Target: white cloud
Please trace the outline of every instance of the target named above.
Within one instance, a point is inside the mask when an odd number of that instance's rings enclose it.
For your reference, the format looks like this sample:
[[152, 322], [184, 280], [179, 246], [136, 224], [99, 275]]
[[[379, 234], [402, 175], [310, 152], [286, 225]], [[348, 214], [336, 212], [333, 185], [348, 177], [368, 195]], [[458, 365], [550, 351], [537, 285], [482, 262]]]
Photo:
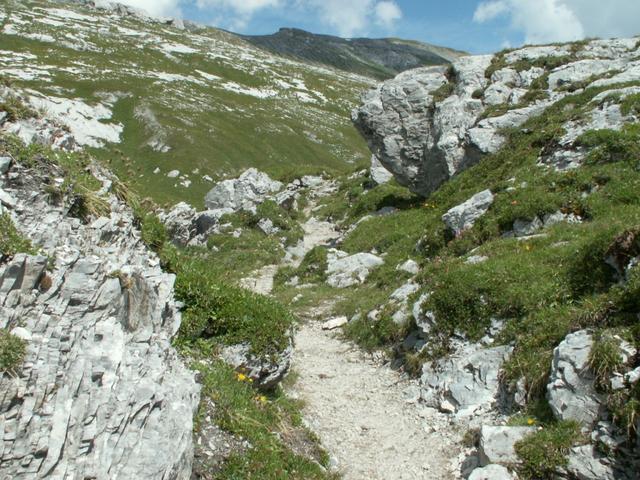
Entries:
[[295, 8], [312, 18], [316, 18], [323, 24], [330, 27], [339, 35], [349, 37], [359, 34], [367, 34], [376, 26], [388, 31], [403, 17], [403, 13], [396, 0], [118, 0], [123, 3], [143, 9], [155, 16], [180, 16], [180, 6], [194, 5], [200, 10], [215, 13], [216, 23], [223, 27], [238, 31], [244, 30], [255, 15], [263, 11], [287, 8]]
[[392, 28], [396, 22], [403, 18], [403, 12], [395, 1], [384, 0], [379, 2], [375, 7], [375, 11], [376, 23], [386, 28]]
[[388, 30], [392, 29], [395, 23], [402, 18], [402, 11], [394, 0], [384, 0], [380, 1], [372, 0], [297, 0], [297, 5], [305, 9], [316, 10], [322, 23], [332, 27], [336, 30], [339, 35], [346, 37], [351, 37], [357, 34], [365, 34], [369, 32], [373, 24], [380, 26]]
[[524, 33], [526, 43], [543, 43], [574, 40], [590, 36], [608, 37], [615, 36], [630, 36], [640, 33], [640, 25], [637, 20], [640, 16], [640, 2], [636, 0], [609, 0], [605, 2], [598, 0], [483, 0], [474, 12], [474, 21], [481, 23], [493, 20], [501, 16], [508, 16], [513, 28]]
[[153, 16], [167, 16], [180, 17], [181, 13], [180, 6], [181, 0], [118, 0], [120, 3], [144, 10]]

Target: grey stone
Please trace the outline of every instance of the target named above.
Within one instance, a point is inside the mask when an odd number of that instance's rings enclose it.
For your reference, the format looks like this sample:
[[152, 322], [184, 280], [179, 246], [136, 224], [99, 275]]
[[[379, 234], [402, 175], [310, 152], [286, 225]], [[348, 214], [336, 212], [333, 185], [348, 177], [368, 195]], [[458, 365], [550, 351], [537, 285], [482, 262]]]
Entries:
[[268, 390], [272, 389], [278, 385], [289, 371], [293, 349], [291, 345], [281, 352], [268, 358], [256, 356], [252, 354], [250, 345], [246, 344], [240, 344], [236, 345], [223, 347], [221, 353], [221, 357], [238, 371], [244, 374], [252, 380], [254, 386], [263, 390]]
[[0, 188], [0, 203], [5, 206], [13, 210], [16, 206], [16, 200], [12, 195]]
[[273, 222], [269, 219], [260, 219], [257, 224], [257, 227], [266, 235], [274, 235], [280, 232], [280, 228], [276, 227]]
[[363, 283], [369, 275], [372, 270], [384, 264], [384, 260], [370, 253], [360, 253], [353, 255], [349, 255], [336, 249], [330, 249], [328, 253], [327, 276], [327, 283], [334, 288], [344, 288]]
[[28, 342], [31, 341], [32, 337], [32, 333], [26, 329], [22, 327], [17, 327], [11, 330], [11, 334], [23, 340]]
[[480, 463], [483, 467], [490, 464], [496, 464], [511, 465], [519, 463], [519, 459], [514, 448], [516, 443], [528, 436], [536, 431], [535, 427], [519, 427], [497, 426], [483, 426], [481, 430], [479, 451]]
[[423, 366], [422, 375], [420, 380], [423, 390], [423, 399], [427, 405], [436, 408], [440, 408], [443, 402], [451, 403], [458, 414], [464, 416], [489, 410], [497, 404], [500, 385], [499, 374], [502, 365], [514, 348], [506, 345], [487, 349], [479, 345], [465, 345], [455, 355], [439, 360], [433, 364], [429, 361]]
[[386, 169], [374, 154], [371, 158], [371, 163], [370, 172], [371, 178], [377, 185], [381, 185], [387, 183], [393, 179], [393, 174]]
[[544, 223], [539, 217], [535, 217], [533, 220], [529, 220], [519, 219], [514, 222], [513, 228], [513, 232], [516, 237], [524, 237], [533, 235], [544, 227]]
[[168, 178], [176, 178], [180, 176], [180, 171], [176, 170], [171, 170], [167, 175]]
[[413, 260], [410, 259], [405, 262], [397, 267], [397, 270], [403, 271], [410, 274], [415, 275], [419, 273], [420, 269], [418, 263]]
[[577, 447], [572, 449], [568, 456], [568, 463], [566, 469], [567, 473], [573, 478], [579, 480], [613, 480], [617, 478], [615, 475], [609, 459], [598, 454], [594, 446], [590, 445]]
[[585, 430], [590, 429], [599, 417], [601, 402], [599, 396], [594, 389], [594, 377], [589, 368], [589, 355], [594, 342], [591, 335], [586, 329], [567, 336], [564, 340], [554, 351], [550, 381], [547, 387], [547, 396], [551, 409], [557, 419], [564, 420], [573, 420], [582, 424]]
[[465, 261], [466, 264], [475, 265], [486, 262], [489, 258], [485, 256], [477, 255], [470, 255]]
[[[157, 256], [145, 249], [129, 209], [111, 197], [111, 221], [99, 220], [86, 225], [49, 204], [39, 174], [16, 164], [12, 169], [22, 179], [21, 186], [12, 192], [20, 206], [14, 213], [21, 232], [42, 250], [43, 256], [15, 255], [11, 262], [0, 267], [0, 303], [3, 315], [1, 324], [29, 342], [24, 363], [15, 378], [0, 378], [0, 424], [4, 425], [5, 438], [0, 454], [3, 477], [10, 478], [133, 478], [143, 480], [169, 479], [186, 480], [190, 477], [193, 454], [193, 418], [199, 403], [199, 387], [171, 345], [171, 339], [180, 325], [181, 316], [173, 296], [174, 276], [162, 272]], [[36, 289], [45, 272], [53, 284], [46, 292]], [[109, 232], [109, 242], [103, 242], [104, 233]], [[91, 165], [98, 176], [101, 168]], [[20, 326], [6, 325], [17, 320]], [[121, 280], [112, 275], [120, 271]]]
[[450, 230], [457, 236], [466, 230], [472, 228], [476, 221], [488, 211], [494, 200], [494, 196], [489, 189], [475, 195], [465, 202], [451, 209], [443, 215], [442, 219]]
[[282, 189], [283, 185], [279, 182], [273, 180], [267, 175], [255, 169], [249, 169], [236, 179], [222, 181], [214, 186], [207, 194], [205, 198], [205, 205], [209, 209], [229, 208], [233, 210], [239, 210], [243, 209], [255, 212], [256, 205], [263, 202], [270, 194], [274, 194]]
[[471, 474], [468, 478], [468, 480], [514, 480], [515, 477], [510, 473], [508, 469], [501, 465], [491, 464], [484, 467], [474, 469]]
[[408, 282], [397, 289], [390, 295], [390, 299], [395, 301], [399, 303], [406, 303], [409, 297], [420, 289], [420, 285], [412, 282]]
[[0, 174], [6, 174], [9, 169], [12, 162], [12, 161], [11, 157], [5, 157], [7, 156], [3, 157], [0, 157]]
[[349, 322], [348, 318], [344, 316], [340, 317], [337, 317], [329, 320], [324, 323], [323, 322], [322, 329], [325, 330], [333, 330], [341, 327], [345, 325]]

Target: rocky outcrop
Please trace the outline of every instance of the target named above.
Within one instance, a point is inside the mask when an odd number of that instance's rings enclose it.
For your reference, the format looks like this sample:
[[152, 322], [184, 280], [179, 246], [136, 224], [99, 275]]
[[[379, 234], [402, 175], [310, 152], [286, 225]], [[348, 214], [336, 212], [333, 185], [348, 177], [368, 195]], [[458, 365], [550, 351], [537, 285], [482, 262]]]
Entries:
[[561, 420], [573, 420], [590, 429], [599, 417], [601, 405], [600, 399], [595, 390], [594, 383], [595, 378], [589, 367], [589, 357], [593, 344], [593, 339], [589, 331], [583, 330], [567, 336], [554, 352], [550, 381], [547, 387], [547, 395], [551, 409], [556, 417]]
[[[0, 419], [4, 433], [3, 449], [0, 453], [0, 477], [16, 479], [49, 478], [93, 478], [190, 479], [193, 452], [192, 419], [199, 402], [199, 387], [170, 344], [182, 320], [173, 296], [174, 276], [163, 272], [156, 256], [148, 251], [140, 239], [132, 213], [113, 196], [109, 198], [110, 213], [86, 223], [69, 216], [64, 205], [50, 205], [42, 188], [56, 172], [39, 173], [14, 165], [1, 185], [17, 201], [11, 212], [18, 227], [38, 248], [42, 255], [18, 255], [0, 267], [0, 327], [11, 329], [19, 327], [21, 335], [28, 340], [26, 359], [16, 378], [5, 374], [1, 380]], [[98, 174], [108, 191], [110, 182]]]
[[267, 175], [253, 168], [246, 171], [236, 179], [222, 181], [215, 186], [205, 197], [205, 205], [210, 210], [226, 208], [237, 210], [241, 209], [251, 211], [255, 211], [256, 206], [261, 203], [271, 194], [278, 192], [283, 188], [283, 184], [273, 180]]
[[[411, 70], [381, 84], [363, 97], [363, 104], [352, 113], [353, 121], [368, 142], [372, 151], [399, 182], [418, 194], [427, 196], [454, 175], [478, 162], [484, 155], [495, 152], [504, 144], [503, 129], [516, 128], [560, 99], [586, 86], [605, 86], [618, 84], [640, 80], [637, 39], [593, 40], [575, 51], [566, 46], [528, 47], [494, 57], [489, 56], [463, 57], [455, 60], [450, 68], [434, 67]], [[600, 128], [617, 128], [626, 121], [615, 99], [602, 103], [609, 93], [605, 91], [600, 98], [593, 101], [593, 112], [589, 120], [578, 120], [566, 128], [567, 136], [559, 142], [562, 149], [550, 156], [544, 151], [540, 162], [562, 168], [571, 168], [582, 161], [584, 152], [575, 141], [583, 131]], [[565, 64], [548, 71], [538, 66], [546, 58], [566, 59]], [[492, 71], [487, 70], [492, 63], [502, 68]], [[549, 79], [546, 85], [544, 81], [547, 74]]]
[[490, 410], [498, 405], [500, 385], [499, 378], [500, 368], [511, 352], [513, 347], [503, 346], [487, 349], [477, 345], [467, 345], [454, 355], [441, 359], [434, 364], [426, 363], [423, 367], [421, 380], [422, 390], [422, 398], [427, 405], [449, 413], [456, 413], [460, 416], [479, 414]]

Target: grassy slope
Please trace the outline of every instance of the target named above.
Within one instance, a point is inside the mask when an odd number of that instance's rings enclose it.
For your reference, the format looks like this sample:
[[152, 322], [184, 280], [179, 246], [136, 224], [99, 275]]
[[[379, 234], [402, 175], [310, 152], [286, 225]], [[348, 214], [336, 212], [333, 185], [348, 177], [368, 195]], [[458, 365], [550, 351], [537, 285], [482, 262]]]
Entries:
[[[212, 28], [190, 33], [132, 18], [112, 17], [98, 11], [63, 5], [65, 9], [94, 17], [96, 21], [52, 16], [50, 9], [61, 5], [37, 1], [12, 1], [0, 6], [0, 13], [8, 14], [0, 24], [18, 31], [18, 35], [0, 33], [0, 43], [4, 52], [0, 61], [0, 73], [22, 67], [41, 68], [50, 74], [31, 80], [16, 80], [16, 84], [48, 94], [81, 99], [90, 105], [99, 102], [104, 92], [124, 94], [113, 107], [113, 120], [125, 126], [122, 143], [95, 150], [94, 156], [109, 162], [116, 173], [130, 181], [143, 195], [152, 197], [161, 203], [187, 200], [199, 207], [211, 184], [201, 176], [219, 177], [236, 173], [252, 165], [276, 176], [282, 176], [300, 168], [301, 159], [309, 171], [343, 171], [368, 160], [367, 146], [350, 124], [349, 111], [356, 104], [359, 93], [370, 84], [369, 80], [329, 69], [314, 67], [273, 56], [253, 47], [234, 36]], [[263, 98], [228, 90], [229, 81], [258, 93], [273, 90], [275, 97]], [[175, 168], [188, 175], [193, 184], [187, 189], [165, 175]], [[172, 149], [166, 153], [158, 153], [145, 144], [156, 134]], [[151, 109], [159, 124], [142, 120], [134, 114], [142, 108]], [[196, 50], [190, 53], [164, 52], [162, 45], [177, 44]], [[24, 37], [31, 34], [50, 35], [57, 41], [50, 43]], [[34, 59], [13, 59], [12, 53], [35, 55]], [[157, 78], [158, 74], [183, 76], [173, 81]], [[63, 25], [42, 24], [42, 19], [55, 20]], [[217, 76], [218, 80], [204, 78], [198, 71]], [[84, 42], [86, 50], [70, 48], [70, 44], [79, 45]], [[163, 174], [152, 174], [157, 166]], [[314, 103], [303, 102], [307, 95]], [[277, 82], [290, 83], [288, 88]]]

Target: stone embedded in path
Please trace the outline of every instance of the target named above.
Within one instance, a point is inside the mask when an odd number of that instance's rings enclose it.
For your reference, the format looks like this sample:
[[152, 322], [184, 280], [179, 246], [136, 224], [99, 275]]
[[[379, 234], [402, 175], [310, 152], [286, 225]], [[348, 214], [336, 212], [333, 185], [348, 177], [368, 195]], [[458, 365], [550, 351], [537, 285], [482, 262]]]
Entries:
[[345, 316], [341, 316], [343, 317], [339, 317], [329, 320], [322, 325], [322, 329], [325, 330], [334, 330], [341, 327], [345, 325], [349, 322], [348, 318]]

